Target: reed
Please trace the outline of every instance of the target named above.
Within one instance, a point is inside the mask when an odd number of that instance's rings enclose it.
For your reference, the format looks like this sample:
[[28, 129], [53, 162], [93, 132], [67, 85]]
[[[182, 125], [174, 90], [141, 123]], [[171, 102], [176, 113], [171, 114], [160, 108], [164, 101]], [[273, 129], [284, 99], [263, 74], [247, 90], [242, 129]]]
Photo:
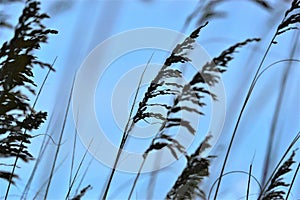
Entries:
[[[164, 62], [144, 94], [139, 98], [141, 84], [154, 53], [150, 57], [138, 83], [126, 125], [122, 131], [121, 139], [113, 167], [108, 175], [108, 180], [99, 199], [110, 199], [110, 194], [122, 151], [130, 138], [129, 137], [138, 124], [154, 120], [161, 126], [144, 149], [143, 161], [134, 177], [133, 182], [126, 184], [125, 190], [129, 192], [128, 199], [132, 199], [137, 192], [136, 187], [146, 160], [151, 153], [167, 148], [171, 156], [178, 160], [183, 154], [184, 164], [180, 172], [174, 178], [172, 185], [161, 198], [170, 199], [222, 199], [220, 190], [224, 185], [222, 181], [224, 177], [239, 174], [245, 176], [245, 186], [242, 191], [245, 199], [249, 200], [254, 193], [258, 200], [289, 199], [293, 191], [298, 192], [296, 188], [300, 165], [297, 156], [297, 146], [300, 135], [299, 131], [288, 145], [275, 166], [273, 158], [279, 154], [276, 150], [276, 136], [281, 131], [280, 122], [281, 112], [283, 108], [284, 95], [289, 92], [288, 79], [292, 72], [291, 67], [300, 62], [297, 56], [299, 33], [295, 32], [289, 51], [288, 58], [272, 61], [271, 50], [285, 41], [285, 36], [291, 31], [297, 31], [300, 20], [300, 0], [292, 0], [289, 7], [284, 13], [266, 47], [262, 47], [260, 38], [250, 38], [230, 46], [201, 67], [199, 71], [195, 72], [187, 82], [182, 82], [187, 65], [191, 60], [189, 54], [194, 51], [194, 46], [198, 39], [202, 39], [202, 32], [210, 28], [214, 21], [226, 20], [232, 10], [226, 10], [221, 6], [231, 2], [226, 0], [214, 1], [203, 0], [198, 3], [183, 25], [184, 31], [195, 21], [196, 28], [189, 35], [176, 45]], [[10, 190], [12, 185], [19, 187], [17, 180], [22, 179], [15, 171], [26, 163], [31, 163], [35, 156], [30, 152], [28, 147], [33, 139], [40, 136], [44, 136], [37, 158], [21, 193], [17, 196], [23, 199], [31, 198], [28, 193], [33, 189], [32, 182], [37, 176], [37, 171], [45, 155], [46, 148], [54, 148], [54, 155], [49, 165], [51, 170], [44, 181], [36, 190], [33, 199], [41, 198], [46, 199], [50, 198], [49, 193], [55, 184], [54, 177], [65, 160], [70, 158], [67, 180], [66, 192], [60, 196], [66, 199], [78, 200], [88, 198], [92, 192], [99, 193], [98, 189], [92, 184], [84, 182], [89, 174], [101, 174], [101, 181], [106, 174], [96, 173], [90, 169], [94, 158], [85, 163], [89, 148], [78, 158], [78, 139], [75, 130], [72, 136], [70, 156], [66, 155], [59, 164], [62, 151], [63, 139], [69, 136], [66, 127], [69, 121], [68, 117], [73, 87], [68, 95], [68, 102], [63, 113], [62, 125], [59, 129], [58, 141], [52, 138], [49, 129], [55, 121], [52, 117], [56, 111], [51, 115], [46, 133], [31, 134], [35, 131], [39, 131], [41, 126], [47, 119], [47, 113], [35, 109], [50, 73], [55, 72], [54, 65], [55, 61], [51, 64], [40, 60], [36, 53], [44, 43], [48, 42], [49, 36], [59, 32], [46, 27], [44, 20], [50, 17], [41, 11], [40, 2], [36, 0], [26, 0], [24, 8], [15, 27], [9, 21], [4, 12], [0, 12], [0, 30], [5, 29], [13, 31], [13, 35], [11, 39], [3, 43], [0, 52], [0, 157], [1, 161], [0, 179], [8, 184], [4, 194], [0, 194], [5, 199], [12, 197]], [[255, 71], [244, 98], [235, 97], [243, 102], [234, 122], [233, 132], [225, 133], [230, 140], [229, 144], [225, 143], [226, 150], [224, 158], [217, 151], [209, 155], [204, 155], [204, 151], [212, 148], [210, 142], [213, 136], [208, 134], [190, 153], [174, 136], [174, 130], [183, 130], [185, 134], [195, 135], [200, 132], [190, 119], [181, 117], [186, 113], [201, 116], [207, 114], [204, 110], [207, 100], [218, 101], [218, 95], [208, 89], [219, 83], [222, 76], [230, 69], [234, 74], [234, 68], [230, 65], [237, 57], [240, 50], [246, 48], [251, 48], [250, 44], [257, 44], [247, 62], [258, 61], [258, 66], [251, 66]], [[257, 169], [253, 159], [247, 169], [226, 171], [230, 156], [234, 159], [233, 145], [237, 143], [236, 139], [241, 126], [241, 120], [247, 116], [245, 111], [259, 82], [269, 70], [281, 63], [286, 63], [275, 106], [270, 125], [269, 137], [265, 152], [265, 161], [262, 165], [262, 177], [257, 177]], [[247, 1], [270, 13], [277, 9], [271, 1], [259, 0], [249, 0]], [[37, 92], [33, 71], [38, 66], [48, 70]], [[7, 0], [0, 3], [23, 2], [18, 0]], [[217, 161], [222, 167], [216, 170], [215, 165]], [[253, 190], [253, 184], [257, 185], [258, 191]], [[159, 107], [162, 112], [152, 111]], [[154, 186], [147, 192], [154, 192]], [[12, 158], [8, 162], [2, 161], [8, 158]], [[2, 171], [2, 167], [11, 169]], [[47, 145], [52, 140], [53, 146]], [[160, 100], [166, 97], [169, 101]], [[162, 184], [158, 180], [155, 184]], [[247, 84], [247, 79], [242, 84]], [[222, 163], [217, 160], [222, 158]], [[219, 174], [215, 178], [214, 173]], [[234, 192], [235, 188], [229, 188]], [[241, 68], [247, 67], [242, 64]]]

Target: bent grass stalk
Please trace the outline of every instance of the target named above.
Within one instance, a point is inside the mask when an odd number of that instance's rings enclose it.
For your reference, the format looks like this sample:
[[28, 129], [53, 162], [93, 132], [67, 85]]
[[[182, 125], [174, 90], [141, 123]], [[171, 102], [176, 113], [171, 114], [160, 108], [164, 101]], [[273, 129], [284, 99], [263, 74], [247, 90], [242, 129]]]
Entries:
[[[239, 170], [235, 170], [233, 171], [227, 172], [222, 175], [224, 177], [228, 175], [235, 174], [244, 174], [248, 175], [249, 178], [249, 172]], [[209, 191], [207, 199], [210, 199], [211, 196], [215, 185], [217, 184], [220, 178], [219, 176], [218, 179], [214, 181]], [[264, 190], [263, 189], [263, 188], [260, 183], [258, 179], [253, 175], [251, 175], [251, 178], [253, 178], [258, 186], [259, 186], [260, 191]]]
[[272, 38], [267, 48], [257, 69], [247, 93], [246, 97], [243, 104], [233, 131], [228, 148], [226, 152], [225, 158], [221, 169], [216, 190], [215, 192], [214, 199], [215, 200], [217, 199], [219, 189], [221, 184], [222, 178], [229, 156], [239, 125], [245, 109], [247, 105], [253, 90], [254, 89], [257, 78], [267, 56], [273, 44], [278, 44], [275, 40], [277, 36], [282, 34], [292, 29], [296, 29], [293, 27], [288, 27], [292, 24], [298, 23], [300, 20], [300, 16], [297, 14], [291, 16], [287, 16], [293, 11], [299, 8], [299, 4], [298, 0], [294, 0], [290, 9], [286, 11], [285, 15], [282, 20]]
[[[40, 147], [39, 153], [35, 164], [33, 168], [29, 178], [24, 189], [22, 193], [21, 199], [26, 199], [28, 191], [29, 191], [30, 187], [36, 171], [39, 163], [44, 152], [44, 145], [46, 141], [46, 135], [45, 136]], [[40, 89], [38, 92], [38, 96], [39, 96], [46, 81], [47, 80], [49, 75], [50, 75], [51, 70], [49, 69], [44, 79]], [[54, 115], [51, 115], [48, 126], [47, 126], [46, 130], [46, 134], [47, 134], [49, 130], [51, 122], [52, 122], [53, 116]], [[52, 69], [57, 59], [57, 57], [56, 57], [53, 62], [51, 66]], [[37, 98], [34, 103], [34, 105], [36, 104], [37, 100]], [[48, 142], [49, 140], [51, 138], [48, 138]]]
[[[284, 94], [287, 88], [286, 87], [288, 75], [290, 74], [292, 62], [288, 62], [287, 68], [285, 69], [281, 83], [280, 90], [278, 95], [276, 104], [275, 109], [272, 120], [271, 125], [268, 142], [266, 152], [267, 152], [265, 160], [263, 167], [263, 175], [261, 183], [263, 186], [265, 183], [266, 179], [270, 167], [271, 157], [273, 150], [274, 141], [275, 133], [277, 129], [278, 122], [282, 105]], [[297, 32], [292, 40], [293, 46], [290, 53], [290, 58], [293, 58], [295, 54], [297, 45], [298, 44], [299, 32]]]
[[256, 72], [253, 79], [247, 94], [240, 112], [238, 118], [232, 135], [225, 157], [219, 177], [215, 194], [214, 199], [215, 200], [217, 199], [218, 193], [221, 183], [224, 171], [226, 166], [230, 151], [238, 129], [241, 119], [245, 109], [248, 102], [252, 93], [253, 89], [255, 85], [255, 81], [263, 64], [272, 45], [276, 37], [276, 34], [275, 34], [272, 39], [268, 47]]

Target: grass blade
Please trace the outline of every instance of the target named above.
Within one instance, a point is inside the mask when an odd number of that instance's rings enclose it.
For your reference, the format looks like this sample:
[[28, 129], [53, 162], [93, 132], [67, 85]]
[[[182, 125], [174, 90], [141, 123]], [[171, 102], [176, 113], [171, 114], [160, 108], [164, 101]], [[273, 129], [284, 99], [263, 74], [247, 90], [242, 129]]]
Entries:
[[288, 198], [291, 192], [291, 190], [293, 186], [298, 173], [300, 167], [300, 163], [298, 163], [298, 165], [292, 179], [292, 181], [289, 187], [289, 189], [286, 196], [286, 200], [288, 200]]
[[79, 171], [80, 170], [84, 160], [87, 154], [90, 147], [90, 144], [91, 146], [93, 140], [91, 140], [89, 145], [84, 154], [81, 160], [77, 169], [74, 177], [68, 190], [67, 194], [65, 198], [67, 200], [69, 196], [73, 186], [75, 182], [78, 175]]
[[67, 118], [69, 111], [72, 95], [74, 83], [74, 78], [72, 85], [69, 96], [67, 107], [65, 113], [64, 119], [60, 134], [57, 148], [55, 154], [54, 159], [51, 170], [49, 179], [46, 187], [46, 191], [44, 197], [44, 199], [47, 199], [47, 197], [51, 183], [54, 172], [55, 167], [59, 152], [60, 152], [60, 147], [62, 140], [64, 132], [67, 119]]
[[250, 188], [251, 179], [252, 173], [252, 163], [249, 168], [249, 174], [247, 186], [246, 200], [249, 200]]

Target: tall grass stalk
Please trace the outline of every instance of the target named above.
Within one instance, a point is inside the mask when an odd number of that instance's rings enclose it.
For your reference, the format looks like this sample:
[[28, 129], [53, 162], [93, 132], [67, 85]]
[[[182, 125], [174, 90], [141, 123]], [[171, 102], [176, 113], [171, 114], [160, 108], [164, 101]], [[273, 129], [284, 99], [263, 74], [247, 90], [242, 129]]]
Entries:
[[[249, 178], [249, 172], [245, 171], [237, 170], [232, 170], [234, 171], [227, 172], [223, 174], [223, 178], [224, 177], [228, 175], [235, 174], [244, 174], [248, 175]], [[208, 196], [207, 199], [211, 199], [211, 196], [213, 192], [214, 187], [218, 182], [220, 178], [219, 176], [212, 184], [209, 190]], [[252, 177], [258, 186], [260, 191], [262, 191], [263, 188], [258, 179], [252, 174], [251, 175], [251, 179]]]
[[[48, 183], [50, 178], [50, 175], [39, 187], [36, 192], [33, 198], [32, 198], [33, 200], [37, 199], [40, 194], [44, 188]], [[53, 175], [62, 167], [63, 163], [67, 160], [68, 156], [66, 154], [62, 159], [56, 166], [53, 172]], [[40, 197], [39, 199], [41, 199]]]
[[66, 109], [64, 118], [63, 123], [60, 134], [58, 142], [58, 146], [57, 146], [54, 158], [51, 169], [50, 174], [50, 175], [46, 188], [46, 190], [44, 195], [44, 199], [47, 199], [48, 194], [52, 179], [53, 176], [56, 163], [60, 150], [62, 140], [64, 132], [67, 119], [69, 111], [71, 100], [74, 84], [74, 78], [72, 85], [69, 96], [67, 107]]
[[290, 144], [282, 156], [278, 163], [275, 167], [272, 173], [267, 180], [265, 185], [263, 187], [261, 191], [258, 199], [262, 199], [261, 198], [266, 190], [268, 185], [271, 181], [277, 171], [280, 167], [282, 163], [290, 151], [298, 141], [300, 138], [300, 131], [299, 131], [291, 142]]
[[91, 165], [94, 160], [94, 157], [92, 157], [88, 163], [86, 168], [85, 169], [79, 182], [78, 181], [78, 185], [75, 191], [75, 194], [77, 194], [81, 186], [83, 181], [86, 176], [89, 169]]
[[252, 173], [252, 164], [250, 164], [249, 171], [248, 181], [247, 185], [246, 200], [249, 200], [250, 188], [251, 179]]
[[82, 166], [83, 162], [84, 161], [86, 156], [93, 141], [94, 140], [91, 140], [89, 145], [84, 154], [82, 158], [76, 171], [70, 186], [69, 187], [68, 191], [65, 198], [67, 200], [69, 196], [75, 182], [77, 178], [79, 172]]
[[218, 195], [218, 193], [221, 183], [223, 175], [227, 162], [232, 145], [236, 135], [237, 131], [239, 125], [243, 114], [247, 104], [250, 98], [250, 96], [252, 93], [253, 89], [255, 85], [255, 81], [257, 77], [269, 51], [276, 37], [276, 34], [275, 34], [272, 39], [264, 55], [263, 56], [262, 60], [255, 74], [249, 89], [243, 104], [237, 120], [233, 133], [231, 137], [230, 141], [225, 157], [220, 173], [216, 190], [214, 197], [214, 200], [216, 200]]
[[139, 168], [139, 170], [135, 178], [129, 194], [128, 199], [131, 199], [133, 193], [136, 186], [136, 185], [141, 173], [141, 169], [142, 170], [144, 165], [146, 161], [146, 159], [148, 155], [148, 153], [147, 153], [143, 156], [143, 160]]
[[[171, 95], [175, 95], [181, 92], [180, 91], [182, 86], [177, 84], [176, 82], [172, 82], [166, 83], [166, 79], [170, 78], [170, 77], [178, 79], [178, 78], [182, 78], [182, 74], [179, 70], [170, 68], [174, 63], [185, 63], [191, 60], [187, 56], [188, 50], [192, 50], [196, 39], [199, 36], [200, 30], [208, 24], [208, 21], [204, 25], [200, 26], [189, 35], [183, 42], [176, 45], [171, 54], [166, 60], [154, 79], [151, 82], [144, 96], [143, 100], [139, 103], [139, 107], [136, 113], [131, 120], [132, 111], [135, 104], [137, 95], [135, 95], [134, 101], [130, 112], [128, 121], [124, 130], [123, 137], [119, 149], [116, 161], [110, 177], [109, 176], [109, 181], [105, 190], [103, 199], [106, 199], [109, 188], [113, 175], [115, 171], [115, 167], [120, 156], [122, 150], [124, 146], [130, 131], [134, 128], [134, 126], [138, 121], [142, 120], [146, 120], [146, 118], [155, 118], [163, 121], [164, 126], [166, 126], [166, 118], [160, 113], [151, 112], [147, 112], [148, 107], [153, 106], [148, 103], [149, 100], [157, 97], [158, 96]], [[169, 119], [171, 124], [168, 125], [171, 126], [177, 125], [179, 119]], [[175, 87], [172, 89], [159, 89], [164, 85], [168, 84]], [[184, 121], [186, 128], [191, 128], [188, 121]], [[165, 108], [169, 108], [169, 106], [165, 104], [159, 104], [157, 105]], [[143, 77], [143, 73], [140, 80], [140, 84]], [[139, 90], [140, 85], [139, 83], [138, 88]], [[147, 67], [149, 63], [148, 61]], [[192, 132], [194, 133], [194, 129]]]
[[245, 109], [247, 105], [253, 90], [255, 86], [256, 81], [259, 74], [266, 58], [272, 46], [272, 45], [277, 43], [275, 40], [277, 36], [291, 29], [286, 27], [290, 25], [290, 24], [297, 23], [297, 21], [289, 23], [284, 23], [291, 20], [289, 19], [292, 19], [288, 17], [289, 12], [293, 12], [293, 6], [298, 4], [297, 0], [294, 0], [291, 7], [285, 14], [272, 38], [263, 56], [254, 76], [249, 89], [248, 90], [246, 97], [243, 104], [236, 123], [230, 141], [223, 163], [220, 173], [217, 186], [214, 197], [214, 200], [218, 199], [217, 198], [219, 189], [221, 184], [222, 178], [229, 156], [239, 125]]
[[[26, 199], [32, 183], [34, 177], [38, 167], [43, 157], [44, 153], [46, 149], [45, 147], [47, 142], [48, 144], [50, 139], [49, 136], [47, 141], [46, 138], [46, 134], [43, 139], [42, 143], [40, 147], [38, 155], [36, 159], [36, 161], [32, 170], [30, 174], [30, 176], [22, 193], [21, 199]], [[53, 114], [51, 114], [48, 125], [46, 129], [45, 133], [48, 134], [50, 127], [51, 122], [52, 124]]]
[[136, 105], [137, 99], [139, 92], [143, 79], [145, 73], [147, 69], [149, 64], [151, 61], [154, 54], [153, 52], [147, 63], [141, 75], [137, 88], [133, 101], [128, 118], [122, 137], [120, 145], [118, 149], [117, 155], [115, 161], [110, 175], [102, 198], [105, 199], [107, 198], [108, 192], [114, 175], [123, 149], [129, 134], [128, 131], [132, 125], [129, 124], [132, 123], [131, 119], [133, 114], [134, 106]]
[[[43, 139], [42, 144], [41, 144], [38, 156], [29, 178], [24, 189], [22, 193], [21, 199], [27, 198], [26, 197], [29, 190], [33, 179], [37, 168], [43, 154], [43, 150], [44, 144], [46, 140], [46, 135], [45, 135]], [[52, 70], [49, 68], [47, 73], [45, 77], [37, 94], [37, 96], [34, 102], [33, 107], [36, 105], [38, 98], [39, 97], [46, 82]], [[46, 134], [47, 134], [49, 130], [53, 115], [51, 115], [48, 126], [47, 126], [46, 130]], [[56, 57], [53, 62], [51, 66], [51, 68], [54, 68], [54, 65], [57, 59], [57, 57]]]
[[292, 179], [291, 183], [289, 187], [289, 189], [286, 196], [285, 200], [288, 200], [288, 198], [291, 192], [291, 190], [293, 186], [297, 176], [300, 166], [300, 162], [299, 162], [295, 172]]
[[[275, 108], [275, 111], [272, 119], [267, 148], [266, 152], [267, 152], [263, 167], [263, 174], [261, 184], [264, 185], [270, 168], [271, 156], [272, 156], [274, 141], [275, 134], [277, 129], [280, 113], [282, 106], [283, 102], [284, 94], [287, 88], [286, 87], [288, 75], [290, 74], [292, 62], [288, 62], [288, 63], [284, 72], [282, 81], [281, 82], [280, 90], [278, 96]], [[298, 43], [299, 36], [299, 32], [295, 32], [294, 37], [291, 42], [293, 46], [290, 53], [290, 58], [294, 58], [296, 51]]]
[[[173, 117], [175, 115], [180, 111], [184, 111], [193, 112], [200, 115], [205, 115], [200, 111], [192, 107], [178, 105], [183, 102], [189, 101], [201, 108], [206, 105], [202, 99], [207, 95], [211, 98], [216, 101], [218, 96], [203, 88], [202, 85], [206, 85], [213, 86], [219, 81], [219, 75], [224, 72], [225, 72], [228, 64], [233, 58], [232, 54], [236, 52], [237, 49], [242, 47], [246, 45], [251, 42], [257, 42], [261, 40], [257, 38], [248, 39], [243, 42], [238, 43], [221, 52], [221, 54], [205, 64], [200, 71], [196, 73], [190, 81], [182, 86], [181, 90], [174, 99], [173, 105], [169, 106], [167, 114], [156, 135], [152, 140], [150, 145], [143, 155], [143, 161], [140, 167], [135, 179], [128, 198], [129, 199], [131, 198], [141, 171], [147, 158], [149, 153], [153, 150], [159, 150], [165, 147], [167, 147], [175, 158], [178, 159], [175, 149], [179, 152], [184, 154], [187, 159], [188, 160], [188, 165], [192, 165], [189, 162], [191, 159], [196, 162], [198, 159], [194, 160], [187, 155], [184, 147], [180, 143], [180, 142], [165, 133], [168, 128], [177, 127], [185, 127], [190, 133], [194, 135], [196, 131], [188, 122], [181, 118]], [[199, 148], [195, 151], [199, 153], [194, 153], [191, 157], [197, 156], [201, 153], [201, 144]], [[204, 146], [208, 146], [207, 143], [207, 137], [204, 141]], [[199, 161], [201, 165], [202, 162]]]
[[[72, 150], [72, 154], [71, 163], [70, 170], [69, 185], [69, 189], [71, 186], [72, 179], [73, 175], [73, 172], [75, 157], [76, 144], [77, 140], [77, 130], [75, 126], [74, 131], [74, 137]], [[76, 123], [77, 124], [78, 122], [78, 114], [77, 112]]]

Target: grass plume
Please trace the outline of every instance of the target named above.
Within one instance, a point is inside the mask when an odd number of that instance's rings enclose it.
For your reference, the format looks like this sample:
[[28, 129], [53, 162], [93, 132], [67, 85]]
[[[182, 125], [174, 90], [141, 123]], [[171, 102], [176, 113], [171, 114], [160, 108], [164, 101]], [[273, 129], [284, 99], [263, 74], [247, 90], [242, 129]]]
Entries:
[[288, 173], [292, 170], [291, 167], [293, 163], [295, 163], [294, 159], [295, 153], [295, 151], [293, 151], [291, 155], [278, 169], [272, 178], [263, 196], [262, 200], [280, 199], [284, 199], [284, 197], [285, 191], [279, 188], [282, 187], [287, 187], [291, 184], [286, 183], [283, 180], [283, 176]]
[[186, 156], [187, 164], [183, 171], [176, 181], [174, 185], [168, 193], [166, 199], [192, 199], [196, 197], [201, 197], [199, 198], [205, 199], [206, 195], [204, 190], [200, 189], [198, 185], [201, 183], [202, 179], [209, 176], [210, 159], [213, 157], [209, 156], [205, 158], [201, 157], [201, 153], [206, 149], [210, 147], [209, 140], [212, 136], [208, 135], [205, 139], [192, 155]]

